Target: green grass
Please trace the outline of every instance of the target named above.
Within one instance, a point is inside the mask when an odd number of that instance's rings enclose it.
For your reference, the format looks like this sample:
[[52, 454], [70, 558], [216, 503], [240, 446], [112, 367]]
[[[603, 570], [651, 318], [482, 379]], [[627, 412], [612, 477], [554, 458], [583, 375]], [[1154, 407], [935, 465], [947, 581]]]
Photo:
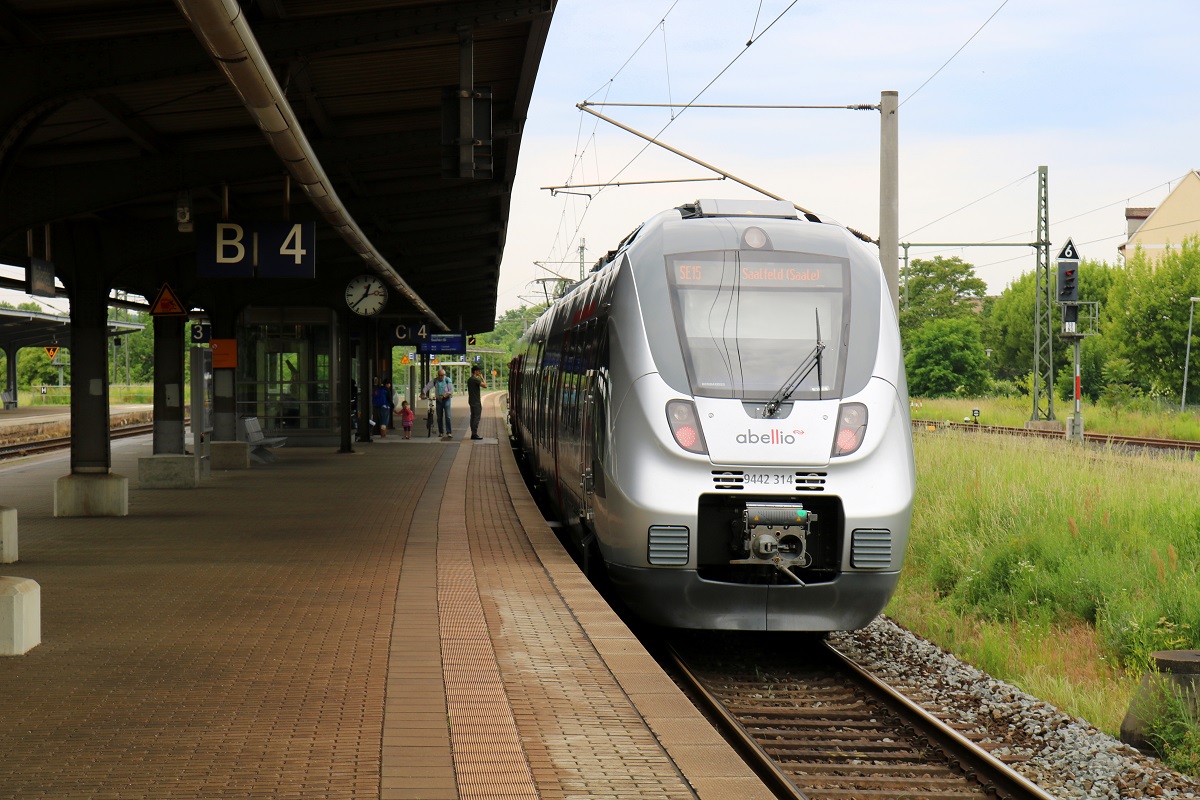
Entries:
[[[1085, 432], [1200, 441], [1200, 415], [1191, 412], [1179, 413], [1177, 407], [1151, 413], [1137, 410], [1116, 410], [1105, 406], [1084, 403], [1081, 408]], [[980, 409], [979, 424], [1021, 427], [1032, 417], [1032, 400], [1028, 398], [978, 398], [974, 399], [936, 398], [927, 399], [913, 398], [910, 404], [913, 418], [923, 420], [961, 422], [970, 417], [973, 409]], [[1055, 416], [1061, 424], [1073, 413], [1073, 402], [1055, 401]]]
[[[71, 387], [46, 386], [46, 394], [42, 394], [39, 387], [29, 390], [18, 390], [18, 403], [21, 407], [38, 406], [70, 406]], [[110, 404], [153, 404], [153, 386], [149, 384], [132, 384], [128, 386], [122, 384], [109, 386]]]
[[887, 613], [902, 624], [980, 667], [1115, 735], [1139, 679], [1155, 649], [1200, 649], [1200, 463], [1180, 456], [1134, 456], [1049, 440], [945, 431], [914, 433], [918, 486], [905, 572]]

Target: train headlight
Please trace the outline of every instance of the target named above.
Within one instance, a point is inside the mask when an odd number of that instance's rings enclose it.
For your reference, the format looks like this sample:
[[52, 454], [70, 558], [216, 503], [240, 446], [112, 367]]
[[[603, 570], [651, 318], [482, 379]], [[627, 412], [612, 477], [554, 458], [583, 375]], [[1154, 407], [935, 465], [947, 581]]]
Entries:
[[758, 227], [750, 227], [745, 230], [742, 238], [745, 246], [754, 249], [762, 249], [768, 245], [769, 239], [765, 231]]
[[862, 444], [867, 426], [867, 407], [860, 403], [850, 403], [840, 406], [834, 442], [830, 456], [844, 456], [854, 453]]
[[688, 452], [707, 455], [707, 449], [694, 404], [690, 401], [680, 400], [672, 400], [667, 403], [666, 408], [668, 422], [673, 436], [678, 445]]

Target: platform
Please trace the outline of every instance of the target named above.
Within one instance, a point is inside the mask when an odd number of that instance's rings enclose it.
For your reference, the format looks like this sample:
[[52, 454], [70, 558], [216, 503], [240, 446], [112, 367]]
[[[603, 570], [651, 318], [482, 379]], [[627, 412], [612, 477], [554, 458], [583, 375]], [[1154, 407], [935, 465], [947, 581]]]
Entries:
[[[24, 656], [0, 659], [0, 797], [107, 798], [766, 798], [770, 795], [669, 680], [578, 572], [528, 498], [507, 445], [500, 444], [493, 396], [485, 410], [482, 441], [471, 442], [464, 423], [455, 441], [389, 436], [342, 454], [323, 448], [283, 448], [275, 462], [239, 472], [216, 473], [195, 490], [142, 490], [131, 480], [128, 518], [53, 518], [52, 480], [68, 471], [67, 453], [35, 457], [0, 467], [0, 504], [20, 509], [21, 560], [0, 573], [36, 579], [42, 592], [42, 643]], [[136, 476], [135, 460], [150, 453], [149, 436], [112, 442], [113, 471]]]

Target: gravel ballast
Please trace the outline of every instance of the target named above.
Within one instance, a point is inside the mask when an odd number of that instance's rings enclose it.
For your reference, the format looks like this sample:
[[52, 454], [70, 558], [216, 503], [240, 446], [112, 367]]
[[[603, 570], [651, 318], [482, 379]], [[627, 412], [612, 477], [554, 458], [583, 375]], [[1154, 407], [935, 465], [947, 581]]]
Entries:
[[1061, 798], [1200, 798], [1200, 781], [1182, 775], [1081, 720], [984, 673], [882, 616], [860, 631], [830, 634], [829, 642], [860, 665], [931, 711], [951, 708], [957, 722], [971, 724], [983, 743], [1002, 746], [989, 748], [996, 757], [1021, 759], [1010, 765], [1048, 794]]

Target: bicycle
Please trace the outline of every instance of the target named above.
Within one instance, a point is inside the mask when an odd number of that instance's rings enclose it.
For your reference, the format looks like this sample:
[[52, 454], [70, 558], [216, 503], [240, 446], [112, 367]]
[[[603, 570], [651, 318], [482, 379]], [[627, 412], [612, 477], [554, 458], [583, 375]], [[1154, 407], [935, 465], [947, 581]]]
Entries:
[[435, 421], [435, 401], [433, 397], [429, 395], [428, 400], [428, 409], [426, 419], [427, 437], [432, 437], [432, 432]]

